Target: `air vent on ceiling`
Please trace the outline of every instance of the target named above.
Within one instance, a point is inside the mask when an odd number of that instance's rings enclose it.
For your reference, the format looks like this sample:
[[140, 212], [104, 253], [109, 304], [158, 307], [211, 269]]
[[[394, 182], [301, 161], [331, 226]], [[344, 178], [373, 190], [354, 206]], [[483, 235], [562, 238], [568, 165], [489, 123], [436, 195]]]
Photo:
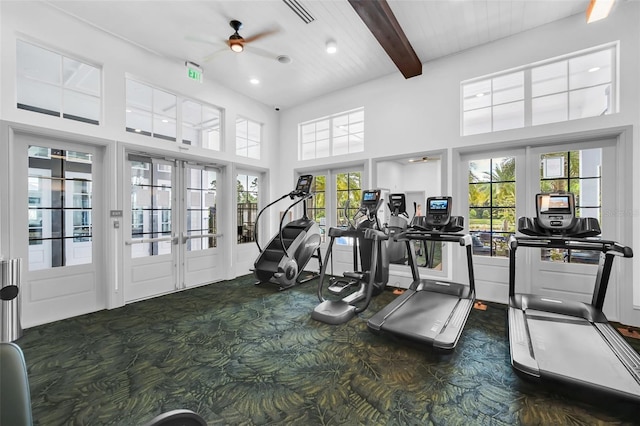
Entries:
[[284, 3], [298, 16], [307, 24], [308, 24], [316, 19], [311, 15], [309, 11], [304, 8], [297, 0], [283, 0]]

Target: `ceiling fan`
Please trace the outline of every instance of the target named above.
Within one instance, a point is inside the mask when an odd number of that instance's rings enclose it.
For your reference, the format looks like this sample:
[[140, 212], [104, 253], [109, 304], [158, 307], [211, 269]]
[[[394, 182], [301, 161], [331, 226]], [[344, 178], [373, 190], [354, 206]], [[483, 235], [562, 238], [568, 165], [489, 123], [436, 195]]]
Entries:
[[[237, 20], [231, 20], [229, 24], [235, 32], [228, 37], [224, 42], [228, 47], [219, 50], [203, 58], [203, 62], [208, 62], [220, 53], [226, 51], [230, 50], [236, 53], [240, 53], [246, 50], [249, 52], [271, 59], [278, 59], [280, 55], [275, 54], [248, 44], [273, 34], [279, 31], [277, 28], [264, 31], [248, 37], [243, 37], [239, 32], [243, 24]], [[188, 37], [191, 39], [197, 41], [204, 41], [208, 43], [213, 43], [210, 41]]]

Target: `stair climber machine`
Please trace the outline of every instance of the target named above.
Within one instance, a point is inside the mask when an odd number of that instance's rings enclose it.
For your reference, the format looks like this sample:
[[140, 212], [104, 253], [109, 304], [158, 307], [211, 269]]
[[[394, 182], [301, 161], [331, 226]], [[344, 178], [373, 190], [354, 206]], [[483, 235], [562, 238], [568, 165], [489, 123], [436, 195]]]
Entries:
[[[508, 325], [511, 363], [515, 371], [526, 377], [573, 385], [598, 393], [640, 402], [640, 356], [609, 323], [602, 310], [609, 279], [615, 257], [629, 258], [633, 256], [632, 249], [613, 241], [590, 238], [601, 234], [600, 226], [597, 219], [589, 217], [576, 218], [573, 193], [543, 193], [536, 195], [537, 217], [521, 217], [518, 221], [518, 230], [522, 235], [514, 235], [510, 237]], [[516, 252], [519, 247], [533, 247], [539, 249], [561, 249], [600, 252], [599, 264], [591, 303], [574, 302], [530, 294], [515, 293]]]
[[[307, 217], [307, 209], [306, 200], [313, 196], [310, 190], [313, 179], [313, 175], [304, 175], [299, 177], [295, 190], [281, 197], [263, 208], [259, 213], [256, 219], [256, 225], [261, 214], [268, 208], [279, 201], [288, 197], [294, 201], [283, 214], [279, 224], [279, 231], [270, 241], [264, 250], [259, 245], [257, 235], [257, 225], [254, 231], [254, 237], [260, 253], [254, 264], [253, 274], [259, 282], [255, 284], [269, 283], [278, 285], [280, 290], [287, 289], [295, 285], [306, 282], [316, 277], [319, 273], [310, 273], [304, 278], [300, 278], [305, 267], [312, 257], [318, 259], [319, 267], [323, 267], [320, 251], [321, 236], [318, 224]], [[302, 201], [303, 204], [303, 217], [292, 221], [283, 226], [283, 222], [290, 210]]]
[[[318, 286], [318, 297], [321, 303], [312, 311], [312, 318], [322, 322], [334, 325], [345, 323], [358, 314], [366, 310], [373, 296], [380, 294], [384, 289], [388, 281], [389, 271], [389, 264], [386, 248], [387, 235], [383, 231], [379, 223], [377, 212], [383, 201], [381, 197], [381, 189], [363, 191], [361, 205], [346, 229], [334, 227], [329, 229], [330, 242], [325, 257], [325, 264], [321, 267], [320, 280]], [[333, 276], [329, 277], [328, 291], [335, 298], [342, 297], [338, 300], [324, 299], [324, 284], [327, 277], [326, 270], [329, 257], [333, 261], [332, 252], [335, 241], [340, 238], [350, 238], [353, 243], [353, 261], [354, 271], [344, 272], [342, 277]], [[357, 269], [359, 257], [361, 268]]]
[[389, 262], [395, 264], [405, 264], [408, 258], [405, 243], [394, 240], [395, 235], [399, 234], [407, 229], [407, 221], [410, 217], [406, 211], [406, 199], [404, 193], [393, 193], [389, 195], [388, 207], [391, 212], [389, 222], [386, 226], [388, 231], [387, 252], [389, 258]]
[[[451, 216], [452, 197], [428, 197], [426, 214], [418, 221], [413, 221], [405, 232], [396, 235], [395, 239], [406, 244], [413, 280], [409, 288], [380, 311], [370, 318], [367, 323], [369, 330], [376, 334], [385, 334], [422, 345], [428, 345], [444, 352], [452, 351], [458, 342], [475, 300], [475, 285], [472, 258], [472, 239], [470, 235], [459, 233], [464, 227], [464, 218], [460, 216]], [[430, 241], [456, 243], [466, 249], [467, 264], [469, 284], [420, 278], [415, 253], [412, 247], [414, 241]]]

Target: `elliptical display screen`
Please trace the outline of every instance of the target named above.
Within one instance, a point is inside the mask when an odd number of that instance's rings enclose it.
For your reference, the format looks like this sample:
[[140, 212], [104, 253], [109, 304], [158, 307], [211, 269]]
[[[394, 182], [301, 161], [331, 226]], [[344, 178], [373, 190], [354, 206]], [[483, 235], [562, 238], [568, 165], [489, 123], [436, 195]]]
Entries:
[[429, 199], [429, 201], [428, 208], [430, 213], [437, 214], [441, 214], [442, 212], [446, 212], [448, 209], [448, 199]]
[[381, 197], [381, 193], [380, 190], [366, 190], [362, 192], [362, 197], [361, 206], [369, 208], [374, 207], [376, 209]]

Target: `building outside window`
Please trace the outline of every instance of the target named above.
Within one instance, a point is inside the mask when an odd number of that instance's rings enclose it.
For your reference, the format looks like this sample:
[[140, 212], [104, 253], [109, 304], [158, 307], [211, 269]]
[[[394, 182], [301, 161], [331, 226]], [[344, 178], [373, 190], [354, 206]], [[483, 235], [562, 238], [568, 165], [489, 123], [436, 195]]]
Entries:
[[508, 257], [508, 248], [507, 244], [509, 236], [516, 231], [516, 187], [515, 174], [516, 166], [515, 157], [502, 157], [469, 161], [469, 177], [468, 186], [469, 190], [468, 211], [469, 228], [472, 238], [472, 247], [474, 255]]
[[256, 241], [254, 235], [258, 211], [259, 189], [259, 177], [254, 175], [244, 174], [237, 174], [237, 241], [239, 244], [244, 243], [248, 243]]
[[326, 241], [326, 175], [315, 175], [311, 190], [313, 192], [314, 196], [307, 201], [307, 213], [308, 217], [319, 225], [322, 241], [322, 243]]
[[93, 190], [92, 167], [93, 163], [91, 154], [36, 146], [29, 146], [28, 197], [29, 255], [29, 270], [35, 270], [92, 263], [93, 224], [92, 217], [92, 202]]
[[18, 39], [16, 48], [17, 52], [17, 77], [16, 88], [18, 109], [26, 110], [96, 125], [100, 124], [101, 112], [101, 69], [97, 67], [23, 41]]

